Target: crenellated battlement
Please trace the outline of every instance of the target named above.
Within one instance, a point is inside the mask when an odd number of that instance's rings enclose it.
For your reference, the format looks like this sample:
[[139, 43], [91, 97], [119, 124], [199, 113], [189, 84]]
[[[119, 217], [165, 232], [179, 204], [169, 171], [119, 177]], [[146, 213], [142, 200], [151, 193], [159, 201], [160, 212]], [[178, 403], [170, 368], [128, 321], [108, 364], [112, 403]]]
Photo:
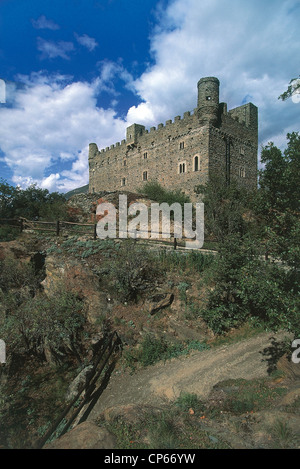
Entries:
[[171, 119], [147, 129], [141, 124], [133, 124], [126, 128], [126, 138], [99, 151], [97, 143], [91, 143], [89, 147], [90, 191], [127, 189], [135, 190], [147, 181], [156, 181], [169, 188], [183, 190], [194, 197], [194, 186], [205, 183], [209, 178], [210, 173], [217, 171], [238, 179], [241, 184], [251, 187], [256, 186], [257, 158], [257, 107], [250, 103], [228, 110], [225, 102], [219, 103], [219, 80], [214, 77], [199, 79], [197, 107], [192, 111], [186, 111], [182, 116], [178, 115]]

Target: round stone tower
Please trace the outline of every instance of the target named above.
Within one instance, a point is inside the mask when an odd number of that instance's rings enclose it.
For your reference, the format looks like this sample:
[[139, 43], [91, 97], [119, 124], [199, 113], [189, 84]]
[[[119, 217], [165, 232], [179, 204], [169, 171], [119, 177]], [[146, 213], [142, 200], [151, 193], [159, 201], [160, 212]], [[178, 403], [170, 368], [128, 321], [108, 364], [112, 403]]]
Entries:
[[200, 123], [204, 125], [207, 124], [217, 125], [219, 112], [219, 87], [220, 83], [218, 79], [214, 77], [206, 77], [200, 79], [198, 83], [198, 114]]

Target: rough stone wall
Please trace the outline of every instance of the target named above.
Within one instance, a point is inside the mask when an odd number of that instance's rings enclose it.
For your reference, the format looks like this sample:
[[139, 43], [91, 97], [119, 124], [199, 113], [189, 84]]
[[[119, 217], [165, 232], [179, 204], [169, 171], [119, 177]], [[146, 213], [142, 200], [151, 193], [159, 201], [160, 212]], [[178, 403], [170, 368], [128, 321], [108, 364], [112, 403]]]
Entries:
[[[147, 130], [142, 125], [134, 124], [127, 128], [126, 139], [99, 151], [95, 143], [90, 144], [89, 155], [90, 178], [89, 185], [89, 192], [123, 190], [135, 191], [143, 186], [146, 181], [157, 181], [163, 186], [173, 190], [181, 189], [185, 193], [189, 194], [192, 200], [197, 200], [194, 191], [195, 186], [205, 183], [213, 173], [219, 173], [229, 180], [236, 179], [238, 183], [249, 188], [256, 187], [257, 155], [257, 108], [251, 103], [227, 112], [227, 105], [223, 103], [217, 105], [219, 81], [211, 76], [198, 82], [198, 106], [193, 113], [186, 112], [182, 118], [178, 116], [164, 124], [160, 124]], [[211, 106], [211, 98], [216, 102]], [[209, 97], [208, 105], [204, 101]]]

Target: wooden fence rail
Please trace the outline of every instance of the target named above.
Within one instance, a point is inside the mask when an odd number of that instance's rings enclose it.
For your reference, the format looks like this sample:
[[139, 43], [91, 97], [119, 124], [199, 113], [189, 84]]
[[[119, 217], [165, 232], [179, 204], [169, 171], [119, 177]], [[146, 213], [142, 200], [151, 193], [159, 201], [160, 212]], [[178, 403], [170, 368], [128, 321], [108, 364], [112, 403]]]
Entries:
[[76, 230], [76, 234], [92, 234], [95, 240], [97, 236], [96, 228], [98, 224], [90, 223], [77, 223], [57, 220], [55, 221], [42, 221], [28, 220], [25, 218], [21, 217], [17, 219], [0, 219], [0, 225], [3, 224], [14, 227], [19, 227], [20, 232], [26, 229], [38, 231], [44, 231], [56, 233], [57, 237], [64, 231], [73, 231], [68, 229], [68, 227], [88, 227], [92, 228], [89, 233], [87, 230]]
[[[97, 238], [97, 223], [83, 223], [64, 221], [59, 220], [51, 221], [28, 220], [25, 218], [21, 217], [17, 219], [0, 219], [0, 225], [5, 224], [9, 226], [16, 227], [22, 232], [26, 229], [44, 232], [54, 233], [58, 236], [64, 232], [78, 234], [91, 235], [95, 241]], [[142, 241], [145, 240], [158, 243], [165, 242], [172, 245], [175, 251], [180, 245], [180, 241], [168, 233], [164, 233], [160, 231], [154, 233], [149, 229], [147, 232], [139, 230], [136, 233], [148, 233], [148, 236], [139, 238], [138, 239]], [[193, 239], [182, 236], [181, 241], [193, 241]], [[151, 238], [151, 234], [158, 235], [158, 238]], [[73, 229], [78, 227], [87, 228], [85, 229]], [[166, 240], [171, 238], [170, 243]]]

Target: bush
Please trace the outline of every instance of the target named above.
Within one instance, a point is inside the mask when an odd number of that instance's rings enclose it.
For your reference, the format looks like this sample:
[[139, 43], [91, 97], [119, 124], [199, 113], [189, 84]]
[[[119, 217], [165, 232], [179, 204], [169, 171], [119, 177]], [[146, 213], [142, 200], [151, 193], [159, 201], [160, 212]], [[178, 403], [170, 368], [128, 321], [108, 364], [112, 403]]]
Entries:
[[134, 242], [124, 242], [118, 252], [118, 254], [112, 262], [110, 269], [111, 275], [115, 282], [115, 286], [120, 295], [121, 299], [124, 301], [136, 300], [139, 294], [152, 288], [155, 281], [159, 279], [161, 272], [158, 261], [149, 253], [135, 246]]
[[14, 289], [17, 295], [17, 291], [26, 288], [33, 294], [38, 290], [39, 282], [35, 274], [34, 264], [30, 263], [23, 263], [13, 258], [6, 257], [3, 261], [0, 261], [0, 290], [2, 293], [6, 293], [10, 290]]
[[18, 236], [20, 232], [20, 228], [18, 227], [3, 225], [1, 226], [0, 227], [0, 242], [5, 242], [15, 240]]
[[299, 299], [295, 293], [297, 287], [291, 283], [290, 272], [275, 264], [266, 262], [256, 254], [253, 246], [244, 240], [235, 241], [232, 239], [230, 244], [221, 248], [216, 260], [215, 286], [209, 295], [207, 307], [202, 314], [208, 325], [215, 333], [220, 334], [240, 325], [249, 320], [253, 323], [274, 330], [284, 328], [295, 333], [299, 333]]
[[143, 194], [151, 200], [155, 201], [159, 203], [166, 203], [170, 205], [174, 203], [178, 203], [182, 205], [190, 202], [190, 198], [180, 190], [174, 191], [168, 190], [162, 187], [159, 183], [155, 182], [148, 182], [140, 188], [138, 192]]
[[196, 394], [183, 392], [180, 395], [176, 400], [174, 404], [177, 407], [184, 412], [188, 412], [190, 408], [191, 409], [196, 412], [203, 412], [205, 407], [204, 405]]
[[57, 292], [52, 297], [47, 297], [43, 295], [29, 299], [20, 305], [19, 308], [7, 315], [0, 327], [0, 336], [4, 339], [7, 344], [7, 350], [10, 355], [18, 355], [19, 353], [32, 354], [41, 359], [45, 359], [48, 352], [54, 361], [59, 362], [63, 356], [70, 354], [74, 356], [78, 356], [80, 351], [79, 346], [80, 340], [79, 336], [85, 321], [83, 304], [75, 295], [62, 290]]

